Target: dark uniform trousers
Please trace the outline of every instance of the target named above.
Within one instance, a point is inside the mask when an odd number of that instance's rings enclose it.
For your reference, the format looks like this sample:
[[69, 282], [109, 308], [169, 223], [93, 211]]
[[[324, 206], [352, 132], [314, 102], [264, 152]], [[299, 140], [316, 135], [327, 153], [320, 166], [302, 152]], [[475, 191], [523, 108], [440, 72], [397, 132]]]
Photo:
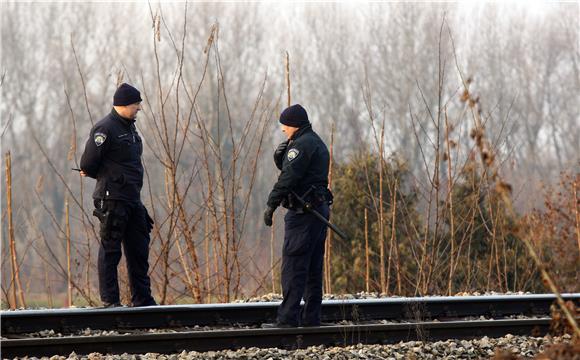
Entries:
[[144, 306], [156, 304], [150, 293], [150, 279], [148, 275], [148, 260], [151, 224], [146, 209], [142, 203], [117, 200], [95, 200], [95, 208], [102, 214], [99, 218], [101, 222], [100, 231], [101, 244], [98, 256], [99, 288], [101, 300], [107, 303], [119, 303], [120, 299], [117, 268], [122, 255], [122, 246], [125, 254], [133, 306]]
[[[310, 213], [299, 213], [289, 209], [285, 217], [285, 234], [283, 248], [281, 279], [283, 295], [283, 301], [278, 310], [278, 322], [295, 326], [316, 326], [320, 324], [320, 320], [322, 293], [322, 281], [324, 252], [327, 229], [326, 225]], [[329, 218], [329, 204], [323, 203], [315, 209], [327, 219]], [[305, 304], [300, 315], [300, 302], [303, 297]]]

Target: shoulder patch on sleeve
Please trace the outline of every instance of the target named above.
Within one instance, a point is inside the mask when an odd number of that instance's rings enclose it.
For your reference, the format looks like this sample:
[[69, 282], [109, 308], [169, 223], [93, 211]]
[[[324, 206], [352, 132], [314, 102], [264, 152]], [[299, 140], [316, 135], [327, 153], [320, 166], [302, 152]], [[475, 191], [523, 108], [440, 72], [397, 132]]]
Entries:
[[105, 141], [107, 137], [107, 135], [103, 133], [99, 132], [95, 132], [94, 137], [94, 141], [97, 146], [101, 146]]
[[287, 153], [287, 157], [288, 161], [291, 161], [295, 159], [299, 154], [300, 153], [298, 149], [292, 148]]

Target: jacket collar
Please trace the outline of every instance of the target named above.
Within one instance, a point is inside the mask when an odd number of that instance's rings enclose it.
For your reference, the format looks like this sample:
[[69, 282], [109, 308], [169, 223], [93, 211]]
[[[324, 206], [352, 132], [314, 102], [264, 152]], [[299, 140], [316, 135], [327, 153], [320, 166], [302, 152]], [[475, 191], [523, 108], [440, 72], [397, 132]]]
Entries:
[[307, 123], [309, 124], [305, 125], [297, 130], [293, 135], [290, 140], [293, 141], [294, 141], [301, 136], [306, 133], [312, 131], [312, 125], [311, 123]]
[[113, 108], [111, 112], [112, 117], [121, 121], [121, 123], [128, 127], [129, 127], [135, 123], [135, 120], [133, 119], [128, 119], [123, 117]]

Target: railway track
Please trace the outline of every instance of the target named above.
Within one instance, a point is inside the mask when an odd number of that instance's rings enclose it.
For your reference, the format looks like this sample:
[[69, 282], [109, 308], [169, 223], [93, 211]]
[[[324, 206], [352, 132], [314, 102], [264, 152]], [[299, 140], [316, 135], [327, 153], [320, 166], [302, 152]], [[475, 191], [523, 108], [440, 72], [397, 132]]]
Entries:
[[[225, 329], [205, 331], [191, 331], [186, 328], [196, 326], [243, 325], [255, 326], [260, 323], [274, 320], [278, 303], [256, 303], [162, 306], [139, 308], [36, 310], [1, 312], [2, 332], [2, 357], [67, 355], [71, 353], [84, 354], [95, 352], [115, 354], [155, 352], [160, 353], [173, 353], [188, 350], [200, 351], [254, 347], [298, 348], [313, 345], [338, 345], [384, 343], [421, 339], [436, 340], [452, 338], [496, 337], [510, 333], [514, 335], [544, 335], [549, 327], [549, 308], [555, 298], [551, 295], [528, 295], [524, 296], [510, 296], [402, 298], [344, 301], [336, 300], [323, 302], [323, 322], [351, 322], [346, 325], [285, 329]], [[85, 328], [127, 331], [127, 334], [100, 336], [72, 336], [45, 338], [26, 338], [24, 334], [49, 329], [71, 335]], [[151, 333], [139, 330], [151, 328], [175, 329], [175, 332]], [[565, 298], [580, 304], [580, 294], [566, 294]], [[497, 320], [457, 320], [465, 317], [490, 317]], [[402, 323], [365, 323], [379, 320], [407, 321]], [[505, 319], [514, 315], [534, 316], [541, 318]]]
[[141, 353], [153, 352], [158, 353], [179, 353], [185, 350], [203, 351], [255, 347], [300, 348], [313, 345], [342, 346], [361, 343], [366, 344], [383, 344], [401, 341], [418, 340], [440, 340], [452, 338], [462, 339], [486, 336], [491, 337], [503, 336], [508, 333], [515, 335], [544, 335], [549, 327], [550, 318], [542, 319], [428, 322], [401, 324], [382, 324], [312, 327], [308, 328], [229, 330], [166, 333], [153, 334], [149, 333], [138, 334], [90, 337], [78, 337], [17, 339], [2, 340], [2, 358], [30, 356], [68, 355], [74, 351], [77, 355], [98, 352], [104, 354]]

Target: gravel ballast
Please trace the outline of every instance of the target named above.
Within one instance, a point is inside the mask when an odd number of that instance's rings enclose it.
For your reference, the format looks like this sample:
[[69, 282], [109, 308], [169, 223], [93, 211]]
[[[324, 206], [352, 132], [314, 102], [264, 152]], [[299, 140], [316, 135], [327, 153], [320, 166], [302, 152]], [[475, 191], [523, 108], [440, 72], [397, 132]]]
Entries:
[[[340, 360], [361, 359], [383, 359], [387, 360], [414, 359], [488, 359], [500, 348], [523, 358], [531, 358], [544, 350], [546, 345], [554, 343], [568, 343], [572, 340], [570, 335], [565, 335], [561, 337], [531, 337], [507, 335], [501, 338], [490, 338], [486, 337], [470, 340], [451, 340], [432, 342], [413, 341], [387, 345], [357, 345], [345, 347], [333, 347], [315, 346], [304, 349], [288, 350], [273, 348], [264, 349], [256, 348], [205, 352], [185, 351], [178, 354], [165, 355], [156, 353], [138, 354], [105, 355], [94, 353], [84, 356], [80, 356], [73, 353], [69, 355], [68, 359], [110, 360], [147, 360], [151, 359], [168, 360], [211, 360], [226, 359], [271, 360], [294, 359], [325, 360], [336, 359]], [[67, 359], [67, 357], [55, 356], [50, 358], [46, 357], [41, 359], [60, 360]]]
[[[323, 300], [355, 300], [400, 298], [401, 296], [383, 293], [371, 292], [360, 292], [353, 294], [323, 294]], [[460, 292], [453, 295], [457, 297], [470, 296], [498, 296], [511, 295], [513, 296], [534, 295], [530, 292], [507, 292], [503, 293], [491, 291], [485, 292], [479, 292], [475, 291], [473, 292]], [[283, 301], [283, 298], [281, 294], [273, 293], [269, 293], [261, 296], [231, 301], [235, 303], [273, 302]], [[444, 295], [425, 295], [426, 298], [433, 297], [444, 297]]]

